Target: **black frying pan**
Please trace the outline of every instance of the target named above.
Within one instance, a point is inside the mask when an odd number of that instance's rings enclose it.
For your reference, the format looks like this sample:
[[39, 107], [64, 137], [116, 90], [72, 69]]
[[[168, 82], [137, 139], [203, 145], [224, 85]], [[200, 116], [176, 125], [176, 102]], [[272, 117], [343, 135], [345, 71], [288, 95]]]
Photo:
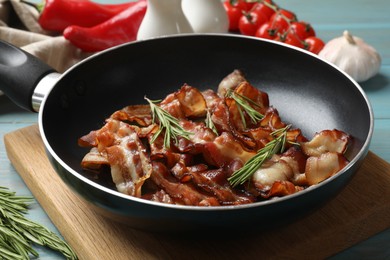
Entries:
[[[311, 211], [331, 198], [346, 185], [358, 168], [367, 153], [373, 130], [373, 116], [371, 107], [363, 91], [355, 81], [332, 65], [307, 52], [275, 42], [233, 35], [181, 35], [131, 43], [102, 52], [89, 58], [75, 66], [62, 75], [54, 73], [52, 69], [4, 42], [0, 44], [1, 89], [18, 104], [32, 110], [31, 97], [34, 96], [34, 107], [39, 107], [42, 97], [46, 96], [40, 108], [39, 124], [42, 138], [53, 166], [64, 181], [101, 213], [136, 228], [152, 230], [177, 231], [186, 229], [219, 228], [270, 227], [291, 221]], [[201, 89], [211, 88], [216, 89], [220, 80], [235, 69], [241, 69], [251, 83], [269, 94], [271, 104], [277, 108], [283, 120], [302, 129], [304, 134], [310, 138], [318, 131], [336, 128], [353, 135], [353, 142], [346, 155], [351, 162], [342, 171], [320, 184], [298, 193], [278, 199], [248, 205], [216, 207], [211, 208], [167, 205], [129, 197], [87, 178], [81, 170], [80, 161], [87, 151], [77, 146], [77, 139], [90, 131], [101, 127], [105, 118], [115, 111], [127, 105], [143, 103], [145, 94], [151, 99], [159, 99], [178, 89], [185, 83]], [[15, 86], [20, 90], [9, 90]], [[36, 84], [38, 88], [33, 95]]]

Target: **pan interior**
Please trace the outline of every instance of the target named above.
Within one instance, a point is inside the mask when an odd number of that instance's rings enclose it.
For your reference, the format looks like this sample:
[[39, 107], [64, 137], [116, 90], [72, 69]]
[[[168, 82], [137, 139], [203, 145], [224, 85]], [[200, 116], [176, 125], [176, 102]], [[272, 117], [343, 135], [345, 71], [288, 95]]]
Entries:
[[350, 133], [354, 139], [348, 155], [350, 160], [359, 152], [369, 134], [370, 116], [368, 104], [355, 84], [347, 77], [332, 66], [311, 55], [292, 48], [266, 41], [251, 38], [221, 35], [191, 35], [179, 37], [169, 37], [128, 44], [97, 55], [75, 66], [62, 77], [48, 97], [42, 114], [42, 126], [49, 144], [57, 155], [68, 165], [75, 170], [81, 172], [80, 162], [87, 150], [77, 146], [77, 139], [92, 130], [100, 128], [111, 113], [127, 105], [134, 104], [146, 104], [144, 97], [159, 99], [178, 89], [185, 83], [200, 89], [210, 88], [216, 90], [220, 81], [235, 69], [241, 69], [253, 85], [269, 94], [270, 102], [279, 112], [284, 121], [302, 129], [304, 134], [310, 138], [318, 131], [335, 128]]

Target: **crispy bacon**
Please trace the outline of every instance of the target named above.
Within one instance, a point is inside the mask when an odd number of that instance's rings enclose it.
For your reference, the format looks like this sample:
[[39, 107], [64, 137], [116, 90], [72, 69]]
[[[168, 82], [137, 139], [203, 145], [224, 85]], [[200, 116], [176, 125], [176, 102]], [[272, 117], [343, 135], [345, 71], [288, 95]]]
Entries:
[[314, 136], [310, 141], [301, 143], [301, 147], [304, 153], [309, 156], [306, 163], [305, 175], [309, 185], [316, 184], [328, 178], [336, 173], [346, 166], [348, 163], [347, 159], [343, 155], [343, 154], [347, 148], [348, 143], [350, 139], [349, 135], [341, 131], [333, 129], [335, 130], [324, 130]]
[[348, 162], [342, 154], [331, 152], [326, 152], [317, 157], [316, 156], [312, 156], [307, 159], [305, 173], [307, 181], [309, 185], [317, 184], [333, 175], [339, 171], [346, 166]]
[[[264, 113], [265, 111], [269, 106], [269, 101], [268, 94], [264, 92], [263, 92], [251, 85], [248, 81], [245, 81], [240, 83], [234, 91], [236, 93], [240, 95], [245, 97], [253, 102], [254, 103], [248, 103], [252, 105], [254, 109], [258, 110], [260, 113]], [[255, 106], [252, 104], [256, 104]]]
[[226, 132], [230, 132], [231, 126], [230, 128], [229, 121], [229, 113], [228, 108], [225, 103], [223, 98], [222, 100], [221, 98], [220, 102], [216, 103], [214, 108], [212, 112], [211, 118], [216, 128], [219, 133]]
[[153, 172], [151, 178], [158, 186], [162, 187], [169, 196], [178, 204], [190, 205], [203, 206], [216, 206], [220, 205], [217, 199], [213, 196], [204, 194], [196, 190], [192, 185], [184, 184], [176, 180], [170, 175], [169, 171], [166, 166], [162, 164], [157, 162], [153, 162]]
[[226, 180], [227, 176], [225, 171], [221, 168], [218, 169], [202, 171], [198, 171], [190, 170], [188, 175], [192, 177], [191, 180], [200, 188], [209, 193], [214, 195], [219, 201], [221, 205], [235, 205], [252, 203], [256, 200], [253, 196], [249, 196], [246, 194], [238, 194], [229, 184]]
[[303, 188], [299, 186], [294, 185], [292, 182], [288, 181], [275, 181], [272, 186], [269, 192], [264, 196], [262, 197], [266, 198], [275, 197], [280, 197], [292, 194], [297, 192], [303, 190]]
[[250, 203], [255, 201], [255, 197], [247, 194], [240, 194], [231, 187], [227, 181], [228, 172], [221, 168], [215, 169], [210, 169], [206, 164], [200, 164], [188, 166], [183, 162], [178, 162], [171, 170], [173, 175], [182, 183], [188, 183], [190, 182], [194, 184], [201, 190], [216, 197], [221, 205], [232, 205], [245, 204]]
[[227, 132], [224, 132], [213, 141], [215, 142], [209, 142], [204, 145], [203, 155], [206, 162], [211, 165], [218, 167], [222, 167], [226, 165], [230, 164], [231, 161], [236, 160], [240, 160], [243, 164], [247, 161], [257, 153], [254, 151], [249, 151], [245, 149], [237, 140], [235, 140], [231, 134]]
[[161, 161], [165, 163], [167, 167], [171, 167], [177, 163], [180, 159], [181, 155], [178, 153], [170, 149], [166, 149], [163, 144], [164, 143], [163, 139], [163, 135], [156, 138], [154, 142], [150, 142], [153, 137], [151, 133], [148, 137], [149, 146], [150, 148], [150, 152], [149, 156], [152, 161]]
[[117, 145], [106, 147], [107, 157], [111, 167], [111, 173], [113, 181], [120, 192], [137, 197], [141, 197], [141, 189], [144, 181], [150, 177], [152, 171], [151, 167], [151, 163], [144, 147], [134, 131], [121, 140], [121, 142]]
[[[111, 169], [111, 173], [113, 181], [120, 192], [134, 196], [139, 197], [141, 196], [141, 188], [145, 180], [149, 178], [152, 170], [150, 161], [145, 148], [138, 136], [138, 128], [114, 119], [109, 119], [104, 127], [99, 130], [94, 132], [96, 147], [91, 149], [90, 153], [85, 156], [82, 162], [82, 166], [85, 168], [94, 169], [103, 163], [109, 162]], [[100, 156], [106, 158], [99, 161], [95, 160]]]
[[242, 82], [246, 81], [246, 79], [242, 71], [238, 70], [234, 70], [234, 71], [225, 77], [220, 83], [218, 87], [218, 92], [219, 96], [224, 97], [228, 91], [228, 90], [233, 89], [234, 89]]
[[260, 121], [260, 127], [274, 131], [277, 129], [279, 129], [285, 127], [286, 125], [281, 119], [278, 112], [275, 108], [271, 107], [265, 112], [264, 118]]
[[107, 157], [100, 153], [97, 148], [93, 147], [90, 151], [90, 152], [85, 155], [81, 163], [82, 168], [90, 171], [99, 173], [103, 166], [108, 165], [109, 165], [109, 160], [108, 162]]
[[[274, 182], [279, 181], [285, 181], [293, 178], [293, 171], [291, 167], [286, 162], [282, 160], [278, 160], [277, 158], [273, 158], [262, 165], [253, 175], [252, 180], [255, 186], [259, 190], [264, 193], [270, 190]], [[277, 155], [273, 157], [278, 157]]]
[[[239, 97], [244, 97], [249, 106], [250, 106], [261, 114], [265, 113], [269, 107], [268, 95], [254, 87], [246, 81], [239, 84], [234, 91], [235, 94], [239, 95]], [[237, 102], [232, 98], [225, 98], [225, 102], [228, 108], [229, 114], [229, 118], [230, 130], [236, 129], [238, 131], [242, 131], [248, 126], [250, 128], [256, 125], [249, 117]], [[245, 120], [245, 124], [244, 124], [242, 116], [243, 115]]]
[[206, 102], [207, 109], [212, 112], [215, 108], [216, 106], [222, 102], [223, 102], [223, 98], [220, 97], [217, 93], [210, 89], [206, 90], [201, 92]]
[[203, 122], [195, 122], [186, 120], [182, 120], [180, 123], [184, 130], [189, 131], [187, 132], [193, 133], [189, 137], [189, 139], [187, 139], [180, 137], [177, 145], [177, 149], [181, 152], [187, 152], [191, 154], [198, 154], [202, 152], [204, 144], [215, 141], [216, 135], [210, 128], [207, 128]]
[[[98, 173], [106, 173], [105, 169], [109, 167], [112, 179], [118, 191], [126, 194], [161, 203], [203, 206], [238, 205], [276, 197], [285, 196], [302, 190], [311, 185], [319, 183], [340, 171], [348, 162], [344, 155], [351, 137], [340, 130], [325, 130], [318, 133], [310, 140], [303, 136], [300, 129], [290, 128], [287, 132], [287, 140], [284, 153], [275, 154], [261, 165], [244, 185], [232, 187], [227, 179], [276, 137], [272, 133], [288, 125], [282, 121], [277, 110], [269, 105], [268, 95], [251, 85], [240, 71], [236, 70], [225, 78], [220, 84], [217, 92], [210, 90], [201, 91], [185, 83], [178, 91], [167, 95], [159, 106], [177, 119], [183, 130], [190, 133], [188, 137], [176, 136], [169, 148], [164, 147], [164, 135], [155, 136], [159, 128], [158, 122], [152, 122], [150, 105], [131, 105], [115, 112], [106, 120], [104, 126], [81, 137], [78, 141], [80, 146], [91, 148], [80, 163], [83, 169]], [[249, 106], [264, 116], [257, 122], [253, 121], [232, 96], [227, 97], [227, 91], [232, 91], [247, 101]], [[209, 112], [216, 130], [206, 126], [206, 116]]]
[[151, 113], [150, 106], [148, 105], [130, 105], [132, 106], [127, 106], [122, 109], [117, 111], [112, 114], [110, 118], [131, 123], [135, 123], [141, 126], [147, 126], [151, 124]]
[[206, 115], [206, 102], [201, 92], [197, 89], [185, 84], [180, 90], [175, 93], [177, 99], [180, 103], [183, 111], [184, 113], [187, 118], [191, 118], [202, 117]]
[[185, 114], [178, 99], [176, 97], [175, 93], [171, 93], [173, 94], [169, 94], [160, 104], [160, 106], [170, 114], [175, 117], [179, 119], [183, 119], [185, 118]]
[[317, 133], [311, 141], [301, 143], [302, 150], [309, 156], [319, 156], [326, 152], [333, 152], [343, 154], [347, 148], [348, 140], [349, 142], [350, 137], [349, 135], [339, 130], [333, 129], [335, 130], [324, 130], [319, 133]]
[[280, 155], [275, 155], [256, 171], [252, 177], [253, 184], [260, 193], [262, 197], [267, 198], [274, 196], [279, 196], [291, 194], [302, 189], [300, 186], [305, 186], [307, 182], [305, 177], [302, 173], [304, 172], [307, 158], [299, 148], [291, 147], [284, 153]]
[[159, 202], [167, 204], [175, 204], [173, 199], [162, 189], [154, 193], [149, 196], [145, 196], [144, 198], [152, 201]]

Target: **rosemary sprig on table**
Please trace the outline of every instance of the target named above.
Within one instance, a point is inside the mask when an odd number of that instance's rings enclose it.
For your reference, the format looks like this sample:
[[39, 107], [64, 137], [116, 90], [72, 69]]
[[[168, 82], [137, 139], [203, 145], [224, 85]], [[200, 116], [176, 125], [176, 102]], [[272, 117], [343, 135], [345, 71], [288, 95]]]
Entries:
[[161, 100], [151, 100], [145, 97], [149, 104], [151, 109], [153, 124], [158, 122], [159, 126], [159, 130], [156, 132], [152, 138], [151, 143], [153, 143], [160, 134], [164, 131], [164, 147], [169, 149], [172, 137], [176, 144], [179, 136], [188, 139], [190, 138], [191, 132], [187, 131], [180, 125], [179, 120], [157, 105]]
[[26, 218], [24, 215], [28, 210], [28, 206], [31, 201], [33, 201], [33, 198], [25, 196], [16, 196], [15, 193], [4, 187], [0, 187], [0, 259], [29, 259], [30, 254], [35, 257], [39, 256], [38, 252], [32, 248], [32, 244], [34, 243], [39, 245], [46, 246], [63, 254], [68, 259], [77, 259], [77, 257], [70, 247], [59, 237], [45, 227]]
[[284, 151], [287, 140], [287, 131], [290, 129], [291, 125], [287, 125], [285, 128], [278, 129], [270, 134], [275, 138], [269, 142], [244, 164], [243, 167], [233, 173], [228, 179], [229, 183], [234, 187], [238, 185], [244, 184], [263, 164], [265, 162], [269, 159], [275, 154], [281, 153]]
[[226, 94], [227, 97], [231, 98], [237, 103], [237, 107], [240, 114], [241, 119], [245, 128], [246, 128], [246, 122], [243, 111], [247, 112], [246, 113], [254, 124], [257, 124], [264, 116], [252, 107], [251, 104], [255, 106], [259, 107], [259, 105], [250, 99], [242, 95], [235, 92], [231, 89], [229, 89]]

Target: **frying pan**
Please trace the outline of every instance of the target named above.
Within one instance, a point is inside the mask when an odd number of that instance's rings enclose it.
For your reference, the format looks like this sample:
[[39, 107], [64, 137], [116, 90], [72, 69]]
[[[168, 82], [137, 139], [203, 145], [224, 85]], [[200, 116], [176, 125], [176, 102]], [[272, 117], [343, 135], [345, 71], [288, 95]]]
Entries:
[[[367, 154], [373, 130], [373, 113], [365, 93], [355, 81], [331, 64], [304, 50], [271, 41], [236, 35], [191, 34], [163, 37], [121, 45], [92, 56], [79, 63], [61, 75], [35, 58], [12, 46], [5, 43], [0, 44], [1, 89], [18, 104], [26, 109], [39, 111], [39, 128], [50, 162], [63, 181], [100, 213], [112, 219], [142, 230], [164, 231], [236, 229], [273, 227], [288, 223], [308, 214], [335, 196], [349, 182]], [[78, 138], [102, 126], [105, 119], [115, 111], [127, 105], [145, 103], [144, 98], [159, 99], [178, 89], [185, 83], [200, 89], [217, 88], [219, 82], [235, 69], [241, 69], [252, 84], [269, 94], [271, 104], [278, 109], [282, 120], [302, 129], [304, 135], [310, 138], [318, 131], [335, 128], [349, 133], [354, 138], [345, 156], [351, 161], [342, 171], [319, 184], [292, 195], [267, 201], [247, 205], [214, 207], [198, 207], [161, 204], [120, 194], [105, 183], [90, 179], [81, 169], [80, 162], [87, 151], [77, 145]]]

